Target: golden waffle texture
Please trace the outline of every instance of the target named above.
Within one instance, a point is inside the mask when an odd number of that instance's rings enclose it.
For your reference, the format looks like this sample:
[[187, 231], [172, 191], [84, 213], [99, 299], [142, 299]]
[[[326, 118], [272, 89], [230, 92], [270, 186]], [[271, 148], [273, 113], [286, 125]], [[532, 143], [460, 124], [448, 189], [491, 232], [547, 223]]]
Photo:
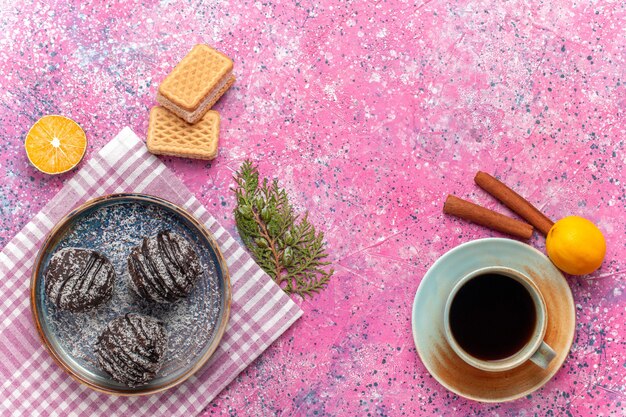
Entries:
[[184, 120], [189, 123], [195, 123], [202, 118], [202, 117], [219, 99], [232, 85], [235, 81], [235, 77], [231, 76], [223, 86], [217, 93], [210, 95], [200, 104], [198, 108], [193, 111], [187, 111], [175, 105], [160, 94], [157, 95], [157, 102]]
[[201, 159], [214, 159], [218, 153], [218, 146], [220, 117], [217, 111], [209, 111], [195, 124], [187, 123], [165, 108], [160, 106], [156, 106], [151, 108], [147, 138], [147, 146], [149, 151], [154, 154], [158, 154]]
[[[191, 50], [162, 82], [159, 88], [157, 99], [159, 103], [178, 113], [197, 113], [198, 108], [203, 107], [208, 110], [232, 84], [235, 80], [232, 74], [233, 64], [232, 60], [222, 53], [206, 45], [201, 44], [194, 46]], [[202, 114], [194, 114], [196, 119], [202, 118]]]

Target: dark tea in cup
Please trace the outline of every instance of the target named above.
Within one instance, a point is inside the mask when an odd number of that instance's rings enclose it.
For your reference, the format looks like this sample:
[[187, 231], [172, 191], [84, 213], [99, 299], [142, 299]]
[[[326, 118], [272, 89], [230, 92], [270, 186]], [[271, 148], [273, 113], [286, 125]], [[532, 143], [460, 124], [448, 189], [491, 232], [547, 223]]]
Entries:
[[509, 357], [521, 350], [530, 341], [536, 326], [537, 315], [533, 298], [527, 289], [518, 281], [505, 275], [494, 273], [487, 273], [474, 277], [465, 283], [458, 291], [454, 297], [450, 308], [449, 319], [452, 334], [461, 348], [474, 357], [484, 360], [497, 360]]
[[545, 302], [539, 290], [532, 280], [522, 272], [501, 266], [492, 266], [476, 270], [461, 278], [449, 294], [444, 311], [444, 329], [446, 338], [453, 350], [467, 363], [477, 368], [488, 371], [502, 371], [512, 369], [529, 360], [545, 370], [556, 354], [553, 349], [543, 341], [547, 326], [547, 319]]

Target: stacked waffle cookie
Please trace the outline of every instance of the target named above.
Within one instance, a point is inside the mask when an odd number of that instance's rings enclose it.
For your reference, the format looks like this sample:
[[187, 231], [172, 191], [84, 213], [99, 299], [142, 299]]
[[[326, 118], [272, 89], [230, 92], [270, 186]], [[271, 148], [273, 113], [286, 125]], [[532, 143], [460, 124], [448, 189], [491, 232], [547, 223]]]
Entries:
[[212, 159], [217, 156], [218, 148], [220, 117], [218, 112], [210, 109], [234, 82], [236, 77], [232, 74], [233, 64], [231, 59], [222, 53], [206, 45], [200, 44], [195, 46], [180, 62], [164, 80], [159, 87], [157, 102], [161, 105], [151, 108], [147, 139], [147, 146], [150, 153], [202, 159]]

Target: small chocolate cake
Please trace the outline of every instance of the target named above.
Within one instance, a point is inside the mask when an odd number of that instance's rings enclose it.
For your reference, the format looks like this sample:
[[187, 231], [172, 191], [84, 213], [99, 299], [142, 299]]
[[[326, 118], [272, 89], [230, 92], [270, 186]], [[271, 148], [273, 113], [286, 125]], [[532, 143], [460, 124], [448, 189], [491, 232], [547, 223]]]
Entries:
[[149, 300], [161, 303], [171, 302], [184, 297], [188, 295], [203, 272], [198, 256], [188, 241], [181, 236], [170, 231], [162, 231], [156, 235], [144, 239], [141, 245], [134, 247], [128, 259], [128, 268], [131, 279], [131, 286], [139, 296]]
[[115, 272], [112, 264], [106, 257], [99, 253], [88, 249], [66, 248], [55, 253], [52, 258], [44, 275], [45, 291], [49, 300], [60, 309], [78, 312], [96, 307], [109, 300], [112, 294]]
[[122, 316], [113, 319], [99, 336], [95, 347], [95, 351], [98, 362], [103, 370], [110, 374], [113, 379], [130, 387], [142, 385], [153, 379], [163, 364], [167, 346], [167, 339], [164, 327], [161, 321], [149, 316], [133, 313], [128, 313]]

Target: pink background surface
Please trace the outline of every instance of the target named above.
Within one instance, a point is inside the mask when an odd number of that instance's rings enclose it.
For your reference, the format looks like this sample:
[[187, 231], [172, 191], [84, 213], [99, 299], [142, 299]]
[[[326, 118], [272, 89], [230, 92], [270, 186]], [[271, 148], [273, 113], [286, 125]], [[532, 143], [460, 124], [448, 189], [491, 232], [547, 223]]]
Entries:
[[[328, 289], [312, 299], [298, 300], [306, 314], [206, 408], [204, 415], [346, 416], [481, 415], [625, 416], [626, 365], [624, 283], [626, 189], [623, 183], [626, 92], [626, 7], [623, 2], [451, 2], [435, 1], [273, 2], [125, 1], [103, 6], [100, 1], [53, 1], [45, 3], [0, 0], [0, 248], [72, 177], [72, 172], [52, 178], [29, 167], [22, 144], [29, 127], [43, 114], [66, 114], [81, 124], [90, 139], [87, 159], [127, 125], [144, 138], [159, 82], [196, 42], [210, 43], [234, 58], [237, 82], [215, 107], [222, 115], [220, 156], [213, 162], [162, 158], [230, 232], [234, 232], [232, 174], [247, 156], [258, 162], [263, 175], [280, 178], [298, 210], [310, 209], [312, 221], [325, 233], [336, 273]], [[554, 219], [575, 213], [594, 220], [606, 235], [609, 250], [603, 267], [590, 277], [568, 278], [576, 303], [577, 325], [573, 348], [561, 371], [544, 387], [526, 398], [511, 403], [487, 405], [465, 400], [447, 391], [428, 374], [416, 353], [411, 334], [410, 312], [414, 294], [424, 273], [439, 256], [462, 242], [498, 234], [443, 215], [440, 210], [448, 192], [506, 213], [504, 209], [472, 183], [477, 169], [497, 175]], [[530, 244], [543, 250], [544, 239], [535, 235]]]

